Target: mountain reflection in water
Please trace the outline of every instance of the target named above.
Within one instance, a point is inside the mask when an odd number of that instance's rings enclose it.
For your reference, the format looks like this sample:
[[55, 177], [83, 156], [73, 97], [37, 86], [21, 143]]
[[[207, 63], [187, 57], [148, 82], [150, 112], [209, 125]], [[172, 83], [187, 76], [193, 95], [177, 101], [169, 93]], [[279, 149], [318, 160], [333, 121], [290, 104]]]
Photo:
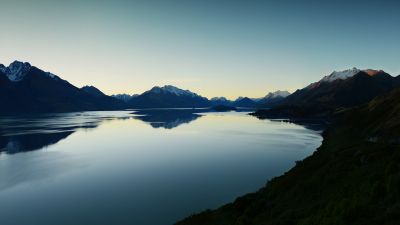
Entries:
[[12, 154], [42, 149], [43, 148], [55, 144], [64, 139], [79, 129], [93, 129], [99, 126], [103, 121], [117, 119], [125, 119], [133, 117], [129, 113], [122, 111], [116, 115], [114, 111], [111, 117], [107, 112], [94, 112], [72, 113], [44, 114], [30, 115], [4, 116], [0, 117], [0, 152], [4, 152], [8, 154]]
[[[25, 224], [58, 225], [138, 224], [143, 225], [159, 225], [170, 224], [190, 214], [223, 205], [246, 193], [253, 192], [265, 184], [266, 180], [282, 174], [294, 165], [296, 160], [300, 160], [309, 155], [320, 145], [322, 139], [319, 133], [284, 121], [259, 120], [245, 112], [213, 112], [209, 110], [188, 110], [176, 109], [171, 112], [139, 111], [90, 112], [28, 116], [0, 117], [1, 146], [0, 161], [0, 224], [15, 225]], [[153, 128], [150, 123], [159, 123], [161, 128]]]
[[177, 127], [182, 124], [189, 123], [197, 119], [203, 115], [197, 114], [205, 111], [206, 110], [196, 109], [155, 109], [153, 110], [139, 110], [134, 112], [135, 117], [133, 118], [140, 120], [149, 124], [154, 128], [159, 128], [172, 129]]
[[184, 123], [189, 123], [201, 117], [200, 113], [210, 112], [210, 109], [148, 109], [144, 110], [136, 110], [133, 114], [128, 111], [110, 112], [93, 112], [71, 113], [45, 114], [30, 115], [4, 116], [0, 117], [0, 152], [11, 154], [36, 150], [55, 144], [69, 136], [80, 129], [93, 129], [97, 127], [103, 122], [109, 120], [134, 118], [150, 124], [154, 128], [158, 128], [162, 127], [168, 129], [173, 129]]
[[[62, 140], [68, 137], [79, 129], [92, 129], [96, 128], [103, 122], [108, 120], [133, 118], [144, 122], [155, 128], [173, 129], [183, 124], [188, 124], [205, 115], [204, 113], [215, 112], [214, 110], [206, 108], [201, 109], [140, 109], [136, 110], [132, 113], [128, 111], [108, 112], [93, 112], [71, 113], [45, 114], [30, 115], [4, 116], [0, 116], [0, 152], [10, 154], [38, 150], [57, 143]], [[302, 124], [295, 121], [285, 121], [296, 123], [314, 130], [322, 129], [319, 124], [312, 126], [313, 124], [309, 122]], [[248, 112], [248, 109], [239, 109], [236, 111]]]

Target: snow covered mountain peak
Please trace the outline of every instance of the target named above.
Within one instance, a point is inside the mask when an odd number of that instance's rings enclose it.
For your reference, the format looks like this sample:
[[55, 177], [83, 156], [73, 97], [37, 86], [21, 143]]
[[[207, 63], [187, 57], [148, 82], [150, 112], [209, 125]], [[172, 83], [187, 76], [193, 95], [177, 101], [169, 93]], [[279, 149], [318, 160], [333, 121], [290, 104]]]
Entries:
[[117, 95], [113, 95], [111, 96], [122, 101], [127, 102], [133, 98], [138, 97], [136, 96], [140, 96], [136, 94], [133, 95], [125, 94], [115, 94]]
[[178, 96], [191, 96], [193, 97], [198, 95], [188, 90], [184, 90], [171, 85], [166, 85], [162, 87], [157, 86], [152, 88], [150, 91], [151, 92], [156, 93], [160, 93], [162, 92], [167, 93], [174, 94]]
[[290, 92], [286, 91], [276, 90], [278, 91], [268, 93], [264, 98], [273, 98], [282, 97], [284, 98], [290, 95]]
[[223, 97], [214, 97], [209, 100], [213, 101], [228, 101], [227, 98]]
[[320, 80], [323, 82], [332, 82], [339, 79], [342, 80], [344, 80], [348, 78], [353, 76], [361, 71], [361, 70], [354, 67], [355, 68], [345, 70], [343, 71], [335, 71], [330, 74], [330, 75], [326, 76]]
[[4, 67], [4, 66], [1, 68], [4, 73], [6, 74], [10, 81], [16, 82], [22, 80], [29, 71], [31, 67], [31, 65], [30, 64], [26, 62], [14, 61], [8, 67]]
[[[4, 73], [8, 78], [10, 81], [15, 82], [21, 81], [26, 76], [33, 66], [31, 66], [31, 64], [27, 62], [22, 62], [17, 60], [13, 62], [7, 67], [6, 67], [2, 64], [0, 64], [0, 71]], [[44, 72], [44, 76], [45, 75], [51, 78], [58, 78], [55, 74], [48, 72]]]
[[253, 101], [257, 102], [261, 102], [273, 100], [281, 99], [285, 98], [291, 94], [290, 92], [286, 91], [276, 90], [278, 91], [273, 92], [269, 92], [268, 94], [263, 97], [259, 98], [252, 98]]

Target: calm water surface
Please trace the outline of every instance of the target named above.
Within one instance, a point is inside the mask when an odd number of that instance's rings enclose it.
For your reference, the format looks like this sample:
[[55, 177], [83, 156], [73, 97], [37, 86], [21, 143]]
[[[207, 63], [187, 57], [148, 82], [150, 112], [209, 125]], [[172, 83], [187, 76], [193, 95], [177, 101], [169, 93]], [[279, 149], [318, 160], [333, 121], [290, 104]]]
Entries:
[[293, 166], [296, 160], [302, 159], [311, 154], [320, 144], [322, 139], [319, 133], [294, 124], [266, 120], [261, 121], [243, 112], [211, 113], [175, 110], [146, 110], [135, 116], [126, 111], [114, 112], [93, 112], [39, 115], [35, 116], [0, 117], [0, 224], [11, 225], [24, 225], [28, 224], [41, 225], [68, 224], [97, 225], [108, 224], [163, 225], [171, 224], [195, 212], [217, 207], [246, 193], [255, 191], [264, 185], [268, 179], [283, 173]]

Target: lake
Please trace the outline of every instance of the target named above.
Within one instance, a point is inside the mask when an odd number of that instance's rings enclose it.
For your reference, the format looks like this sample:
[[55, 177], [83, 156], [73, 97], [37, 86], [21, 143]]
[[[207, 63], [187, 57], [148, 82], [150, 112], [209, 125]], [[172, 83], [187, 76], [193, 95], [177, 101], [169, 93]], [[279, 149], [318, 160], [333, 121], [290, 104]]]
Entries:
[[72, 224], [87, 225], [131, 224], [138, 225], [168, 225], [196, 212], [217, 207], [229, 202], [246, 193], [257, 191], [271, 178], [282, 174], [295, 165], [295, 161], [300, 160], [311, 154], [322, 142], [320, 131], [313, 130], [294, 124], [280, 121], [260, 120], [243, 112], [208, 112], [201, 110], [143, 110], [134, 114], [128, 111], [104, 112], [89, 112], [0, 117], [0, 224], [68, 225]]

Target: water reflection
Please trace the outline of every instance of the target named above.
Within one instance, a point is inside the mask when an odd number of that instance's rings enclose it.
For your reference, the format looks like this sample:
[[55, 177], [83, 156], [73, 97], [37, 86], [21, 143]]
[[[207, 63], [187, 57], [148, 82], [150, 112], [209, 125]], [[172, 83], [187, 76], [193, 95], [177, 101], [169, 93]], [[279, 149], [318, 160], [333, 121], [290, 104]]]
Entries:
[[[328, 120], [320, 119], [271, 119], [269, 120], [275, 122], [288, 123], [295, 124], [303, 127], [310, 130], [316, 131], [320, 133], [321, 133], [326, 129], [329, 124], [329, 122]], [[264, 119], [263, 119], [256, 117], [261, 120], [266, 120]]]
[[[142, 121], [149, 124], [154, 128], [159, 128], [172, 129], [177, 127], [183, 124], [187, 124], [192, 122], [197, 119], [203, 116], [202, 113], [219, 112], [212, 108], [187, 108], [185, 109], [139, 109], [132, 113], [136, 116], [134, 118]], [[252, 109], [244, 108], [239, 108], [234, 111], [239, 112], [250, 112]]]
[[205, 109], [155, 109], [153, 110], [139, 110], [133, 113], [136, 115], [134, 118], [140, 120], [149, 124], [154, 128], [159, 128], [172, 129], [186, 123], [189, 123], [201, 117], [203, 115], [197, 114], [206, 111]]
[[[38, 150], [57, 143], [62, 140], [68, 137], [79, 129], [92, 129], [96, 128], [103, 122], [108, 120], [134, 118], [150, 125], [154, 128], [159, 128], [172, 129], [184, 124], [191, 123], [204, 115], [203, 113], [215, 112], [213, 109], [204, 108], [200, 109], [151, 109], [137, 110], [132, 113], [126, 111], [114, 112], [94, 112], [72, 113], [48, 114], [0, 117], [0, 151], [9, 154]], [[316, 121], [302, 121], [276, 120], [285, 123], [294, 123], [310, 129], [319, 131], [323, 130], [326, 124]], [[245, 112], [248, 109], [238, 109], [237, 111]]]
[[51, 114], [29, 115], [10, 116], [6, 117], [0, 117], [0, 152], [4, 152], [8, 154], [12, 154], [42, 149], [43, 148], [55, 144], [71, 135], [79, 129], [92, 129], [98, 127], [103, 121], [115, 119], [122, 119], [131, 118], [128, 112], [118, 112], [120, 113], [110, 115], [106, 112], [85, 112], [83, 113], [69, 113]]
[[[220, 206], [246, 193], [253, 192], [264, 185], [266, 181], [273, 177], [284, 173], [299, 160], [312, 153], [321, 142], [321, 137], [315, 132], [293, 124], [266, 120], [261, 121], [243, 112], [209, 113], [205, 110], [176, 111], [172, 115], [168, 112], [157, 118], [155, 112], [137, 112], [136, 116], [145, 115], [148, 119], [122, 119], [136, 117], [129, 112], [94, 112], [51, 115], [11, 117], [0, 117], [0, 129], [3, 135], [2, 147], [7, 146], [11, 139], [18, 140], [20, 148], [12, 148], [22, 152], [30, 149], [42, 149], [46, 146], [45, 150], [26, 152], [22, 154], [0, 154], [0, 212], [1, 224], [14, 225], [26, 224], [59, 225], [75, 224], [80, 225], [117, 224], [163, 225], [170, 224], [193, 213]], [[174, 129], [154, 129], [149, 122], [164, 122], [163, 127], [173, 127], [177, 124], [181, 124], [186, 119], [190, 124]], [[174, 125], [169, 121], [179, 121]], [[14, 152], [8, 147], [8, 153]]]
[[0, 151], [4, 151], [8, 154], [12, 154], [21, 152], [37, 150], [42, 148], [56, 143], [72, 134], [75, 131], [67, 131], [69, 132], [47, 133], [21, 134], [21, 135], [6, 136], [2, 135], [0, 137]]

